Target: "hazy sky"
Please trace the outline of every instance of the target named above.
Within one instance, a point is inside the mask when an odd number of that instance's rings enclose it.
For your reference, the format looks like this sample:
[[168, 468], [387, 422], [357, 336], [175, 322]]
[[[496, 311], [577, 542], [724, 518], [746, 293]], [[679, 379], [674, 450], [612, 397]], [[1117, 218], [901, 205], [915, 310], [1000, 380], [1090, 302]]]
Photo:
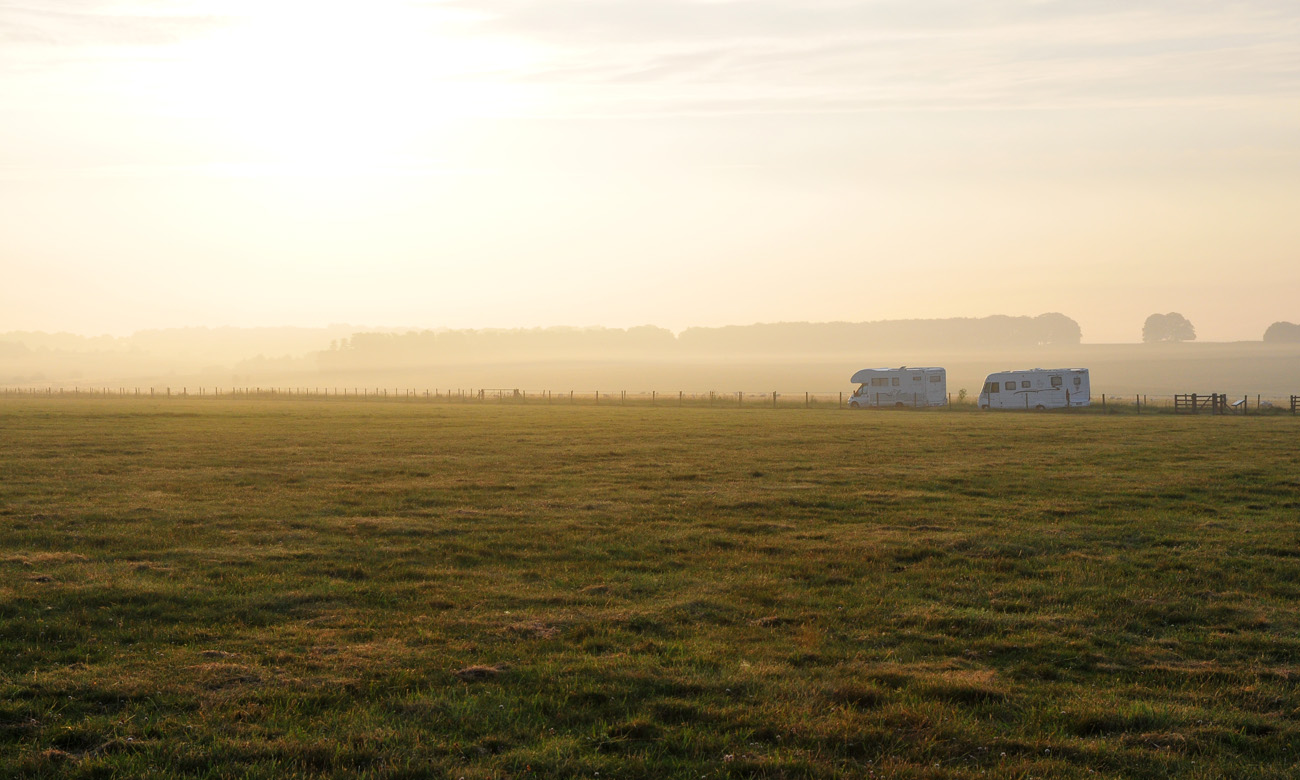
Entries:
[[669, 328], [789, 320], [853, 320], [1063, 312], [1079, 320], [1088, 342], [1137, 340], [1147, 314], [1177, 310], [1194, 322], [1202, 340], [1258, 339], [1273, 320], [1300, 321], [1300, 11], [1296, 0], [1021, 0], [752, 0], [496, 0], [457, 2], [222, 0], [0, 0], [0, 328], [123, 334], [149, 326], [361, 323], [431, 327], [658, 324]]

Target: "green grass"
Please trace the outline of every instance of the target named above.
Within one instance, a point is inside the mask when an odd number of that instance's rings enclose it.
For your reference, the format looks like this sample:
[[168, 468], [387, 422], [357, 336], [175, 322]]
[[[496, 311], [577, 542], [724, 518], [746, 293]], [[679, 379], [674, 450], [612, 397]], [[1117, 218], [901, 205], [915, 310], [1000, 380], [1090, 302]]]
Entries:
[[616, 407], [472, 406], [321, 402], [7, 399], [0, 403], [0, 777], [757, 777], [1295, 777], [1300, 770], [1300, 421], [1284, 418]]

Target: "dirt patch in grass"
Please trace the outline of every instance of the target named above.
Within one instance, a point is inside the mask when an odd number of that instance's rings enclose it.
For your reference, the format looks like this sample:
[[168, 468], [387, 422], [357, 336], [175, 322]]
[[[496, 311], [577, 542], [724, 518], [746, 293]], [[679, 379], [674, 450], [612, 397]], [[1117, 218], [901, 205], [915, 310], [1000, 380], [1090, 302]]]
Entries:
[[40, 564], [55, 564], [73, 562], [84, 562], [88, 560], [87, 556], [81, 554], [66, 552], [47, 552], [16, 555], [11, 555], [0, 558], [0, 563], [24, 566], [32, 566]]
[[558, 627], [539, 622], [519, 622], [506, 627], [503, 632], [513, 636], [526, 639], [549, 639], [558, 635], [562, 632]]
[[495, 679], [505, 674], [510, 670], [510, 666], [506, 664], [499, 664], [495, 665], [473, 665], [452, 671], [455, 676], [463, 681], [469, 682]]
[[237, 654], [225, 651], [217, 650], [205, 650], [198, 653], [201, 657], [209, 659], [229, 659], [237, 657]]
[[1010, 695], [1007, 685], [998, 679], [996, 673], [990, 670], [954, 670], [920, 680], [918, 686], [921, 692], [928, 697], [955, 704], [974, 705], [1002, 702], [1008, 699]]
[[194, 673], [201, 685], [210, 690], [216, 690], [239, 685], [254, 685], [262, 682], [262, 677], [258, 671], [245, 665], [222, 662], [213, 662], [189, 667]]
[[888, 697], [885, 691], [877, 687], [852, 684], [841, 684], [830, 689], [826, 694], [826, 698], [833, 703], [858, 709], [874, 709], [884, 704]]

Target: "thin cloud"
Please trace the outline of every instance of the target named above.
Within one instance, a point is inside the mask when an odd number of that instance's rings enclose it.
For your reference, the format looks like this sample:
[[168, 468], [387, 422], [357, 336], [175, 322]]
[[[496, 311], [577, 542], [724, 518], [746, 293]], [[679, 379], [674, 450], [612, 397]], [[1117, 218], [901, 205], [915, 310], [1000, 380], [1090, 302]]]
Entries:
[[1296, 97], [1300, 92], [1300, 12], [1284, 3], [1155, 3], [1139, 7], [1117, 2], [1013, 4], [788, 2], [650, 2], [489, 0], [472, 6], [492, 13], [481, 30], [529, 38], [553, 51], [547, 66], [517, 77], [550, 85], [581, 114], [599, 110], [646, 112], [658, 100], [665, 112], [678, 113], [689, 104], [704, 112], [742, 110], [825, 110], [828, 103], [849, 110], [905, 106], [1019, 106], [1169, 104]]

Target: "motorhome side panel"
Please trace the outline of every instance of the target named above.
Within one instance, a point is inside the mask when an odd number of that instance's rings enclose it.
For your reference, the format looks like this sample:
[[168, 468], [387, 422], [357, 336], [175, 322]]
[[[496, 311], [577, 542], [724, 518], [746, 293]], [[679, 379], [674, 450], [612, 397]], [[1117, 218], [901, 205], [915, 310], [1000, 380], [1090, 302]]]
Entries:
[[1084, 406], [1090, 404], [1090, 383], [1087, 369], [1035, 369], [1031, 370], [997, 372], [987, 376], [979, 398], [979, 406], [984, 409], [1015, 409], [1036, 410]]
[[946, 371], [941, 368], [900, 368], [864, 369], [855, 373], [850, 380], [860, 385], [849, 398], [849, 408], [878, 407], [920, 407], [942, 405], [947, 402]]

